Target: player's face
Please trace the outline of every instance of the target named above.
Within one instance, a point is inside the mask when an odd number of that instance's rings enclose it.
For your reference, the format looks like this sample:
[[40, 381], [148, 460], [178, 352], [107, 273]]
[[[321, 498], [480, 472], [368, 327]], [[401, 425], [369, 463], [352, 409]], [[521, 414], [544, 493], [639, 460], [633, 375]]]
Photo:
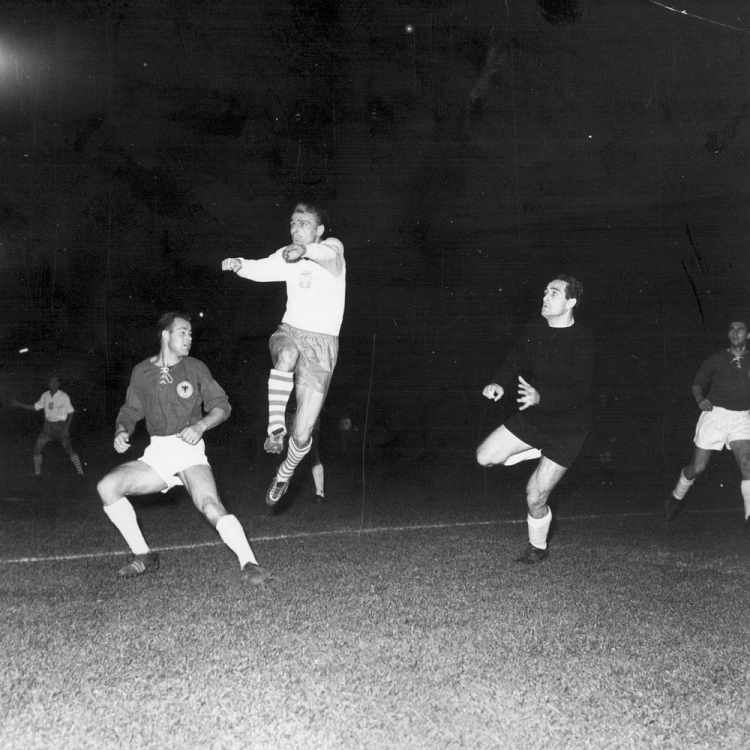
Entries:
[[59, 377], [52, 377], [48, 382], [48, 387], [49, 391], [53, 394], [59, 389], [60, 385]]
[[555, 319], [567, 314], [570, 309], [574, 306], [575, 300], [566, 298], [566, 289], [567, 285], [565, 281], [557, 279], [550, 282], [544, 292], [543, 303], [541, 312], [542, 316], [548, 319]]
[[169, 331], [168, 338], [168, 347], [176, 356], [183, 357], [188, 355], [191, 347], [192, 339], [192, 331], [191, 324], [183, 318], [175, 318]]
[[296, 212], [291, 216], [290, 230], [293, 243], [302, 245], [313, 244], [318, 242], [324, 231], [324, 225], [318, 224], [314, 214], [307, 212]]
[[729, 328], [728, 337], [732, 346], [742, 346], [746, 343], [748, 336], [748, 331], [747, 326], [744, 322], [736, 321], [731, 323]]

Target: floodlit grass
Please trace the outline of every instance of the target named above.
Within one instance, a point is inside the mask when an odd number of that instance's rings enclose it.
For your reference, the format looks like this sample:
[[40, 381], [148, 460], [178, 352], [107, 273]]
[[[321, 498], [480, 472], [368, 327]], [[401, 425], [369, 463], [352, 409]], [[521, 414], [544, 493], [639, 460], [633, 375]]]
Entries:
[[700, 493], [669, 535], [662, 529], [659, 497], [633, 506], [631, 493], [605, 492], [584, 482], [566, 492], [548, 562], [528, 570], [511, 562], [524, 545], [523, 470], [493, 484], [468, 468], [436, 491], [426, 471], [400, 482], [376, 476], [363, 501], [356, 477], [350, 482], [331, 480], [331, 499], [324, 507], [305, 503], [299, 486], [296, 502], [283, 514], [271, 516], [262, 505], [263, 478], [228, 483], [224, 495], [249, 531], [255, 551], [275, 576], [266, 587], [244, 587], [237, 576], [236, 561], [184, 497], [171, 504], [155, 497], [137, 506], [147, 538], [163, 553], [160, 571], [128, 582], [115, 578], [123, 545], [97, 506], [91, 487], [70, 480], [47, 486], [48, 496], [32, 485], [25, 497], [2, 501], [3, 560], [50, 558], [0, 564], [2, 667], [0, 674], [0, 734], [4, 750], [110, 748], [736, 748], [750, 747], [748, 647], [748, 540], [741, 533], [736, 497], [719, 509]]

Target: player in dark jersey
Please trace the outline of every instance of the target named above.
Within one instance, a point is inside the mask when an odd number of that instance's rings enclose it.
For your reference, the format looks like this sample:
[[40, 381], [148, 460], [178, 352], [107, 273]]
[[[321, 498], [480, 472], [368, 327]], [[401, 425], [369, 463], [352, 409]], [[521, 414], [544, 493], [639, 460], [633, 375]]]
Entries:
[[750, 534], [750, 355], [747, 351], [748, 328], [745, 320], [735, 320], [730, 323], [728, 334], [730, 347], [713, 354], [702, 363], [694, 379], [692, 387], [692, 394], [701, 412], [697, 425], [694, 439], [695, 447], [691, 463], [682, 470], [676, 485], [665, 503], [665, 516], [667, 523], [673, 521], [680, 509], [682, 501], [697, 476], [706, 469], [714, 450], [731, 449], [734, 454], [742, 476], [741, 489], [744, 505], [745, 531]]
[[590, 334], [574, 320], [574, 311], [583, 293], [582, 285], [573, 277], [561, 275], [549, 283], [544, 293], [541, 316], [528, 322], [519, 341], [483, 391], [486, 398], [496, 401], [517, 383], [519, 411], [488, 436], [477, 450], [477, 461], [481, 466], [510, 465], [527, 459], [541, 458], [527, 485], [529, 543], [516, 562], [535, 565], [548, 557], [547, 541], [552, 515], [547, 502], [550, 494], [580, 452], [588, 432], [591, 419], [590, 395], [593, 365], [593, 342]]
[[123, 577], [132, 577], [157, 570], [160, 558], [148, 546], [140, 530], [135, 512], [126, 495], [144, 495], [167, 490], [174, 485], [184, 485], [196, 507], [216, 529], [224, 543], [237, 555], [243, 577], [253, 584], [262, 583], [270, 576], [259, 566], [239, 520], [227, 512], [219, 498], [214, 476], [205, 454], [204, 432], [226, 421], [232, 411], [224, 391], [201, 361], [188, 356], [192, 341], [190, 318], [186, 314], [170, 312], [161, 317], [158, 324], [161, 345], [159, 354], [141, 362], [133, 369], [125, 403], [117, 416], [114, 447], [121, 454], [130, 448], [129, 440], [137, 422], [145, 418], [151, 441], [142, 458], [118, 466], [100, 481], [97, 488], [107, 515], [119, 530], [132, 552], [126, 564], [117, 573]]

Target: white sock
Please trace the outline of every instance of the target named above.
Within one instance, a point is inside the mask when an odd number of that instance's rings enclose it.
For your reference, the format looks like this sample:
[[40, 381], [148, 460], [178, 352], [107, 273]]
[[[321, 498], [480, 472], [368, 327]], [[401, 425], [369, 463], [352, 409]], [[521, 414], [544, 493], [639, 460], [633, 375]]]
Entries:
[[696, 480], [687, 480], [684, 475], [683, 471], [681, 471], [678, 481], [671, 494], [678, 500], [682, 500], [694, 482]]
[[241, 524], [235, 516], [230, 514], [220, 518], [216, 525], [216, 529], [222, 540], [237, 556], [241, 567], [249, 563], [254, 564], [258, 564]]
[[529, 536], [529, 540], [532, 545], [540, 549], [547, 549], [547, 537], [552, 518], [551, 509], [548, 509], [547, 515], [540, 519], [535, 519], [529, 514], [527, 518]]
[[530, 460], [541, 457], [541, 451], [535, 448], [531, 448], [510, 456], [502, 465], [509, 466], [519, 463], [523, 461]]
[[750, 480], [743, 480], [741, 483], [741, 492], [743, 497], [745, 514], [745, 518], [750, 517]]
[[139, 528], [136, 515], [133, 507], [127, 498], [124, 497], [112, 504], [104, 506], [104, 511], [112, 522], [120, 532], [126, 542], [134, 554], [139, 555], [148, 553], [150, 549], [145, 540]]
[[324, 496], [324, 468], [322, 464], [312, 466], [312, 473], [316, 491], [316, 494], [322, 497]]

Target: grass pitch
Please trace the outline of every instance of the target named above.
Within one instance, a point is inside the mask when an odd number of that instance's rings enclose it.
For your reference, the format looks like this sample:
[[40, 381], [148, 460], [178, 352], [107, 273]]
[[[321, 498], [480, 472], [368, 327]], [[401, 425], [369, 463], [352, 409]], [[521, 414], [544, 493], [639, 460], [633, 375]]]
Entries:
[[523, 486], [530, 467], [486, 475], [468, 464], [437, 472], [432, 468], [369, 475], [367, 483], [343, 466], [329, 469], [329, 501], [320, 507], [307, 502], [305, 481], [299, 481], [286, 512], [272, 516], [263, 504], [267, 469], [232, 477], [222, 486], [225, 501], [245, 525], [258, 558], [275, 576], [265, 587], [242, 586], [234, 557], [179, 490], [135, 505], [148, 540], [161, 554], [161, 570], [126, 582], [113, 575], [125, 557], [123, 543], [100, 509], [91, 480], [82, 484], [64, 474], [37, 483], [22, 477], [6, 483], [2, 501], [0, 732], [3, 749], [168, 748], [740, 748], [750, 746], [747, 626], [750, 540], [742, 534], [739, 488], [703, 482], [668, 534], [661, 519], [662, 481], [645, 478], [637, 487], [628, 479], [609, 486], [581, 473], [559, 492], [558, 526], [546, 562], [531, 569], [512, 563], [526, 541]]

